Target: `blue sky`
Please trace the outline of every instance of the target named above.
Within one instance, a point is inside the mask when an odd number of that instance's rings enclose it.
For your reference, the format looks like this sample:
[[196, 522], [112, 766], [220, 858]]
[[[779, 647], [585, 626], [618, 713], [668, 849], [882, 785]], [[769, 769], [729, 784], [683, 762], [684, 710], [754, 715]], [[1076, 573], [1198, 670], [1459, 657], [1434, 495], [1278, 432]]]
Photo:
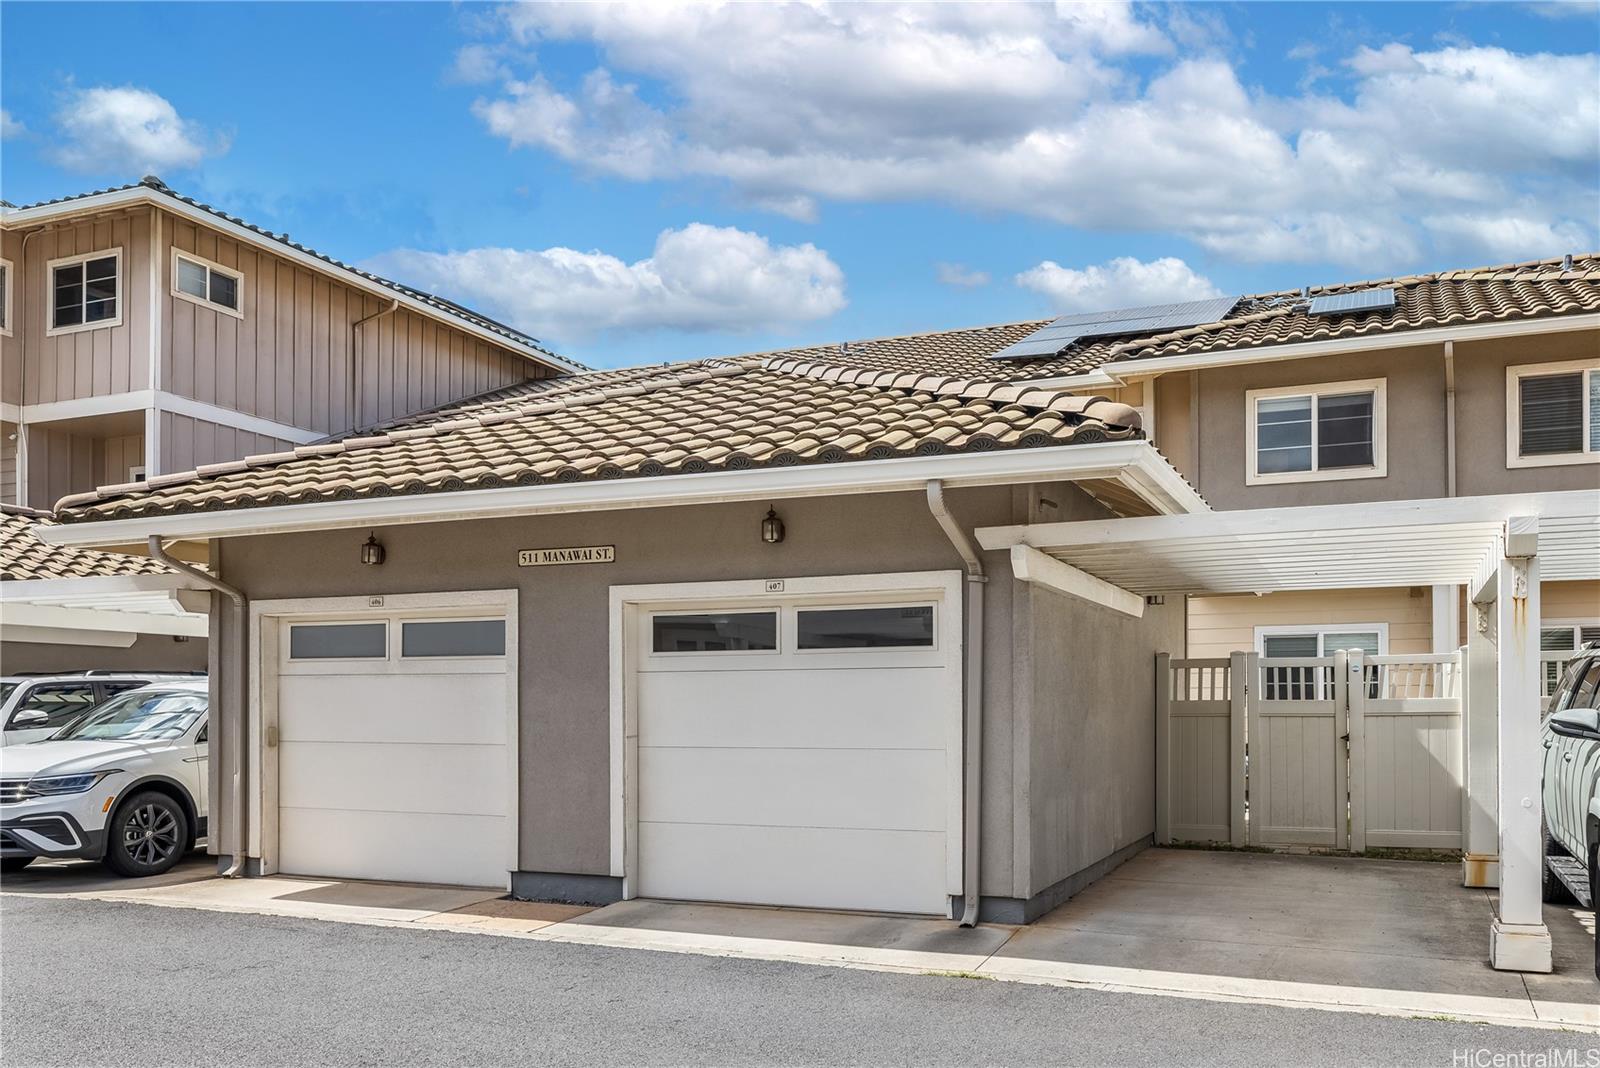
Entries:
[[1600, 21], [1594, 4], [1298, 4], [678, 8], [382, 4], [7, 4], [0, 8], [0, 192], [20, 204], [158, 173], [173, 186], [316, 248], [447, 294], [529, 330], [563, 352], [604, 367], [1011, 320], [1082, 310], [1553, 255], [1600, 244]]

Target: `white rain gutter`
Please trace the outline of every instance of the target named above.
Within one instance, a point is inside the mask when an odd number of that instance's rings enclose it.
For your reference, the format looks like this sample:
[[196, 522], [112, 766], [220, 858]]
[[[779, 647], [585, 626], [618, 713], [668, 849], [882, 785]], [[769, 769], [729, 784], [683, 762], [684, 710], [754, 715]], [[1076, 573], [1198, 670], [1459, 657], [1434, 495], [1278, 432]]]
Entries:
[[[223, 878], [240, 877], [246, 861], [247, 840], [245, 834], [246, 807], [244, 798], [242, 775], [249, 758], [249, 743], [245, 728], [245, 711], [248, 701], [248, 685], [244, 670], [247, 626], [246, 599], [242, 591], [205, 572], [169, 555], [160, 536], [150, 535], [147, 542], [149, 555], [154, 559], [229, 599], [233, 610], [233, 627], [240, 653], [233, 672], [237, 688], [236, 699], [228, 713], [228, 724], [223, 736], [235, 743], [235, 762], [231, 784], [231, 804], [233, 815], [231, 820], [232, 862], [222, 874]], [[218, 645], [218, 663], [222, 662], [222, 648]]]
[[[921, 491], [929, 479], [939, 479], [948, 487], [1059, 481], [1112, 480], [1131, 490], [1160, 514], [1210, 512], [1209, 506], [1154, 447], [1145, 441], [1121, 441], [949, 455], [807, 465], [416, 494], [56, 524], [34, 528], [35, 535], [50, 545], [124, 546], [152, 535], [185, 540], [382, 525], [717, 503], [787, 497]], [[161, 478], [151, 488], [162, 488]]]
[[964, 717], [965, 721], [964, 772], [963, 881], [964, 902], [960, 925], [969, 928], [978, 925], [980, 905], [980, 837], [983, 692], [984, 587], [988, 580], [973, 543], [948, 510], [943, 495], [943, 483], [931, 479], [925, 486], [929, 509], [965, 563], [967, 584]]

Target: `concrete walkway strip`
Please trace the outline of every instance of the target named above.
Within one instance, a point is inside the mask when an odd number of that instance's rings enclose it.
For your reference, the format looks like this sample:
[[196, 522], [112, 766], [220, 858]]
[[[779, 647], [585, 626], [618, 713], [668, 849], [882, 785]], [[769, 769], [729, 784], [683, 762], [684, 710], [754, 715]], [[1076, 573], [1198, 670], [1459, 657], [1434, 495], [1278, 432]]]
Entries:
[[57, 893], [6, 890], [23, 896], [61, 897], [443, 931], [631, 949], [914, 973], [932, 973], [1119, 992], [1395, 1016], [1446, 1017], [1471, 1022], [1541, 1028], [1564, 1028], [1600, 1034], [1600, 1005], [1508, 997], [1300, 982], [1114, 966], [1031, 957], [1017, 928], [992, 924], [969, 930], [935, 919], [643, 901], [622, 902], [599, 909], [512, 901], [500, 892], [276, 877], [241, 880], [207, 879], [178, 885]]

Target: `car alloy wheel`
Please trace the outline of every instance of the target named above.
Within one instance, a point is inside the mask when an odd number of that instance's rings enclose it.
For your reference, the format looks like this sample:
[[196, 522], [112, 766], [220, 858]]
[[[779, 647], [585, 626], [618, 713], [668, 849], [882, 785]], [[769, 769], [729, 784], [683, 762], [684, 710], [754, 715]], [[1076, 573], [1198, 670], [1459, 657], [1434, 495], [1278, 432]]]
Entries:
[[151, 801], [137, 806], [129, 812], [122, 828], [124, 847], [128, 855], [141, 867], [157, 867], [173, 857], [180, 847], [178, 822], [169, 808]]
[[189, 815], [180, 801], [160, 791], [148, 790], [128, 798], [117, 810], [107, 829], [108, 841], [104, 859], [107, 866], [120, 875], [134, 877], [159, 875], [169, 870], [179, 862], [192, 844]]

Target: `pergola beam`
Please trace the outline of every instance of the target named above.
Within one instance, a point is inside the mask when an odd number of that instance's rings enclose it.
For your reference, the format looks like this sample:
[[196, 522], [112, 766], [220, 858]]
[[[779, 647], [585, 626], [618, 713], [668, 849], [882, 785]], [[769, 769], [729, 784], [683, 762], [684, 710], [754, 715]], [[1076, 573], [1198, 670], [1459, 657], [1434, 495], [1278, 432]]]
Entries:
[[1027, 546], [1013, 546], [1010, 553], [1013, 573], [1017, 579], [1039, 585], [1065, 595], [1098, 604], [1135, 618], [1143, 617], [1144, 601], [1141, 596], [1107, 582]]

